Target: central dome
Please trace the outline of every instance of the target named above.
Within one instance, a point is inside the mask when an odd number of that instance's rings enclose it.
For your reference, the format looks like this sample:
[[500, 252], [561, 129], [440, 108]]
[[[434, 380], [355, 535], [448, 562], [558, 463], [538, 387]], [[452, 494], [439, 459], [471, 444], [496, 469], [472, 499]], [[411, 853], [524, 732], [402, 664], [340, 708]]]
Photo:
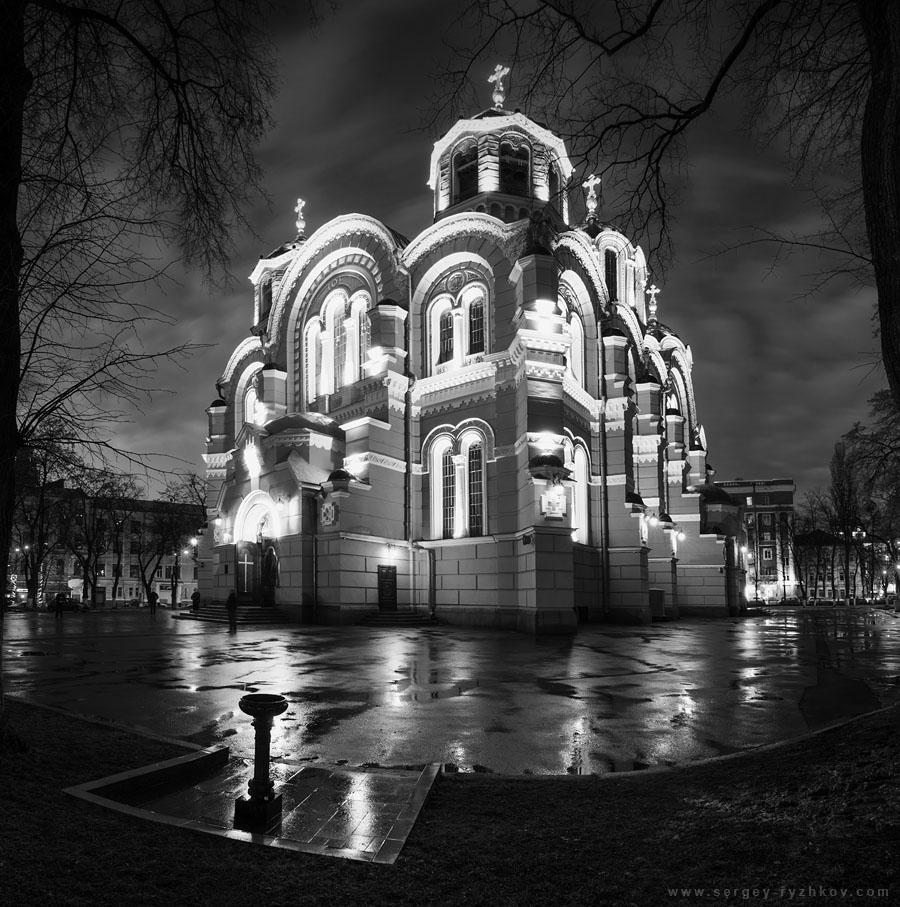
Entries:
[[563, 141], [547, 129], [520, 112], [494, 108], [458, 122], [435, 144], [431, 160], [429, 185], [434, 192], [435, 220], [467, 210], [485, 213], [507, 222], [528, 218], [535, 211], [550, 206], [564, 224], [568, 219], [568, 202], [565, 188], [573, 170]]

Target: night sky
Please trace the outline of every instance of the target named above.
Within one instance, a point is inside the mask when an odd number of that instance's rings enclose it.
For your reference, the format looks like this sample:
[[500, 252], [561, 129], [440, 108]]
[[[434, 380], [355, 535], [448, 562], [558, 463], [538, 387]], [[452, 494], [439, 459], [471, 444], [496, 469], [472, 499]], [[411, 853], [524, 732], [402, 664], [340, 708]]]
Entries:
[[[858, 420], [866, 420], [868, 398], [885, 383], [873, 334], [874, 289], [832, 284], [804, 299], [810, 280], [824, 265], [810, 256], [791, 258], [774, 269], [772, 247], [753, 245], [715, 256], [749, 235], [746, 228], [756, 226], [786, 232], [805, 230], [815, 215], [803, 190], [792, 183], [790, 167], [777, 146], [763, 149], [740, 131], [740, 109], [734, 107], [693, 134], [688, 145], [690, 183], [677, 210], [675, 262], [661, 288], [658, 316], [693, 348], [696, 401], [718, 480], [794, 477], [800, 492], [827, 485], [828, 462], [835, 442]], [[195, 354], [182, 371], [169, 367], [160, 372], [160, 386], [174, 391], [157, 397], [132, 423], [118, 426], [118, 444], [133, 450], [166, 454], [187, 462], [156, 458], [157, 465], [202, 473], [207, 407], [216, 395], [215, 384], [236, 344], [248, 334], [253, 310], [248, 276], [260, 255], [293, 238], [296, 197], [306, 198], [307, 236], [340, 213], [368, 213], [411, 239], [432, 222], [432, 198], [426, 183], [433, 140], [422, 128], [446, 52], [444, 38], [457, 22], [454, 3], [416, 0], [348, 0], [313, 32], [288, 28], [277, 38], [283, 84], [274, 111], [277, 124], [259, 150], [271, 204], [250, 212], [257, 237], [240, 235], [230, 269], [235, 279], [227, 290], [209, 290], [195, 273], [150, 302], [177, 319], [174, 329], [152, 326], [144, 333], [145, 346], [161, 348], [185, 339], [212, 346]], [[516, 107], [514, 60], [485, 60], [479, 110], [491, 106], [487, 77], [497, 61], [513, 66], [506, 106]], [[581, 218], [583, 193], [573, 196], [575, 217]], [[615, 212], [600, 213], [615, 224]]]

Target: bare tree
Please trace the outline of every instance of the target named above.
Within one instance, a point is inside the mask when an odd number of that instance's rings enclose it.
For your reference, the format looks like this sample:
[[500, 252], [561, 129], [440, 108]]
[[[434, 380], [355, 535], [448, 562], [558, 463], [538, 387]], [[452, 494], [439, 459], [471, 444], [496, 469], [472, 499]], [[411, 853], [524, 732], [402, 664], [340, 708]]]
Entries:
[[245, 203], [259, 193], [260, 175], [251, 150], [269, 125], [268, 105], [275, 86], [270, 42], [266, 34], [269, 0], [5, 0], [0, 6], [0, 550], [8, 550], [15, 490], [14, 459], [50, 415], [65, 423], [67, 440], [90, 443], [100, 453], [109, 443], [106, 422], [125, 401], [137, 401], [153, 387], [148, 378], [159, 356], [177, 356], [183, 346], [156, 352], [143, 350], [139, 335], [140, 319], [158, 317], [134, 291], [142, 282], [158, 278], [165, 268], [151, 259], [172, 241], [186, 264], [198, 263], [209, 274], [227, 263], [233, 230], [242, 223]]
[[49, 565], [63, 549], [64, 479], [73, 467], [75, 456], [71, 450], [48, 439], [44, 443], [24, 449], [17, 460], [15, 506], [13, 521], [13, 538], [19, 567], [23, 570], [31, 607], [37, 609], [40, 595], [44, 590]]
[[[830, 273], [876, 282], [882, 356], [892, 395], [900, 403], [900, 273], [895, 256], [900, 243], [900, 143], [896, 138], [900, 112], [900, 5], [892, 0], [746, 0], [622, 0], [591, 4], [570, 0], [473, 0], [468, 9], [467, 45], [455, 48], [460, 67], [448, 70], [448, 89], [436, 104], [437, 115], [472, 108], [471, 78], [476, 62], [500, 59], [515, 61], [516, 99], [533, 115], [550, 123], [569, 143], [575, 161], [605, 176], [604, 205], [625, 231], [647, 238], [658, 269], [669, 255], [672, 202], [686, 177], [685, 135], [712, 110], [730, 102], [747, 106], [747, 122], [763, 140], [784, 139], [796, 174], [810, 185], [824, 207], [824, 228], [809, 236], [762, 235], [780, 248], [813, 247], [834, 256]], [[815, 175], [827, 168], [844, 176], [836, 191], [817, 188]]]

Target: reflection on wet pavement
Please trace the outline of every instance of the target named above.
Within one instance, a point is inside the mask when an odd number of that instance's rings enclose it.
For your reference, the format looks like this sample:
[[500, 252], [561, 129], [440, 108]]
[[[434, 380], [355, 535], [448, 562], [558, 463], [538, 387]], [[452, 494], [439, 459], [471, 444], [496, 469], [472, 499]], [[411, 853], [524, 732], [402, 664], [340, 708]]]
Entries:
[[41, 701], [207, 745], [226, 740], [239, 756], [252, 753], [253, 735], [249, 721], [235, 707], [244, 692], [280, 692], [291, 704], [273, 727], [272, 755], [323, 765], [335, 763], [397, 765], [439, 762], [508, 773], [603, 772], [682, 763], [791, 737], [893, 701], [900, 693], [900, 618], [862, 609], [779, 609], [767, 616], [725, 620], [686, 620], [638, 628], [583, 626], [575, 638], [536, 639], [514, 633], [443, 626], [423, 628], [300, 627], [243, 629], [233, 638], [222, 628], [132, 611], [75, 615], [59, 627], [50, 614], [16, 614], [6, 618], [6, 689]]

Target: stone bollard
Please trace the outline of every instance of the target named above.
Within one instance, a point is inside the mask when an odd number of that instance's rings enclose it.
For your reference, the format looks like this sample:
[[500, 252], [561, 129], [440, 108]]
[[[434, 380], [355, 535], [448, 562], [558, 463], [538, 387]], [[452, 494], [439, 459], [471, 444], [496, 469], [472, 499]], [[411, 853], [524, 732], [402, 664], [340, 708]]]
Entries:
[[248, 786], [249, 797], [238, 798], [235, 803], [234, 827], [241, 830], [261, 832], [272, 826], [281, 814], [281, 795], [274, 795], [274, 783], [269, 776], [270, 738], [273, 718], [287, 710], [287, 700], [281, 695], [259, 693], [243, 696], [239, 702], [239, 709], [254, 718], [255, 736], [254, 772]]

